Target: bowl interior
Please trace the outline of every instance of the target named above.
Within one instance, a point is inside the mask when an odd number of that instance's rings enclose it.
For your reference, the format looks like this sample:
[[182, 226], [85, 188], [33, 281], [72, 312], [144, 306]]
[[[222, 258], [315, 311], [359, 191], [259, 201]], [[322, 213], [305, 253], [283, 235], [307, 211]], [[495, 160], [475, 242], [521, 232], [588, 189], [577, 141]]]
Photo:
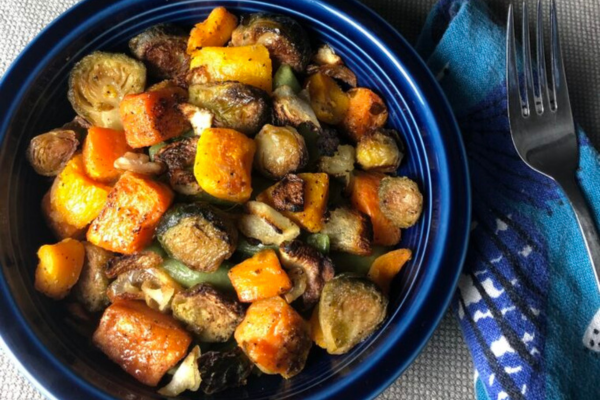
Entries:
[[[369, 87], [380, 94], [389, 107], [389, 126], [399, 131], [406, 145], [406, 155], [399, 172], [417, 181], [425, 194], [424, 215], [416, 226], [404, 231], [401, 246], [413, 249], [414, 257], [393, 283], [389, 318], [382, 329], [346, 355], [331, 357], [319, 349], [314, 350], [303, 373], [290, 380], [265, 375], [250, 379], [247, 386], [215, 395], [210, 398], [324, 398], [335, 394], [352, 393], [353, 399], [373, 396], [398, 375], [418, 353], [442, 314], [454, 287], [464, 252], [468, 219], [468, 191], [460, 141], [453, 121], [437, 87], [414, 53], [396, 33], [391, 44], [380, 40], [390, 34], [390, 28], [356, 3], [281, 0], [274, 4], [255, 1], [214, 1], [111, 0], [106, 2], [88, 1], [72, 10], [43, 33], [14, 66], [0, 87], [0, 133], [3, 137], [0, 158], [0, 257], [3, 277], [0, 290], [7, 305], [0, 318], [3, 340], [28, 371], [51, 395], [59, 397], [65, 393], [80, 397], [159, 398], [154, 390], [137, 383], [92, 346], [89, 331], [77, 327], [63, 306], [37, 294], [32, 285], [38, 246], [55, 241], [44, 224], [40, 209], [40, 200], [52, 182], [36, 175], [26, 162], [25, 151], [30, 137], [62, 125], [75, 115], [67, 99], [67, 77], [75, 62], [95, 50], [126, 51], [127, 40], [148, 27], [161, 22], [172, 22], [189, 27], [201, 20], [217, 5], [223, 5], [237, 14], [258, 11], [276, 12], [292, 16], [306, 28], [315, 42], [323, 41], [332, 45], [358, 77], [359, 86]], [[64, 378], [72, 382], [69, 392], [64, 392]]]

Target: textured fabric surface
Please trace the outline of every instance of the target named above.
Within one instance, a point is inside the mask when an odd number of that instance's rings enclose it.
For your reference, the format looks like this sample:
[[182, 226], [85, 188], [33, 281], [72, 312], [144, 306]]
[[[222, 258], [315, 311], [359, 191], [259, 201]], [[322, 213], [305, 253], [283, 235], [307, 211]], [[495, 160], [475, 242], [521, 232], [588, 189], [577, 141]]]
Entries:
[[[600, 38], [600, 3], [596, 0], [559, 0], [561, 30], [572, 101], [577, 119], [596, 145], [600, 144], [600, 61], [600, 47], [596, 46]], [[454, 317], [448, 313], [425, 349], [403, 376], [381, 395], [381, 399], [426, 400], [430, 399], [457, 400], [474, 398], [472, 362]], [[14, 59], [30, 40], [45, 26], [78, 0], [0, 0], [0, 77]], [[435, 0], [364, 0], [367, 4], [382, 15], [400, 31], [410, 42], [414, 43]], [[0, 352], [0, 399], [31, 400], [44, 398], [22, 376], [6, 355]], [[505, 15], [507, 0], [489, 0], [491, 7], [500, 15]]]

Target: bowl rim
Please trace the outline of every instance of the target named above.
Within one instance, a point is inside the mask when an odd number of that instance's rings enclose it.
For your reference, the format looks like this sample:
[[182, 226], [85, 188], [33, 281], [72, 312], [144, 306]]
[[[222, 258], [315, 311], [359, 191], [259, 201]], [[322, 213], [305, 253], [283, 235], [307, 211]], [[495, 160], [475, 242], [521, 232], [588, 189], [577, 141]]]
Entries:
[[[442, 129], [455, 147], [453, 154], [448, 155], [448, 166], [453, 167], [455, 175], [462, 180], [462, 187], [449, 190], [453, 212], [449, 216], [449, 225], [453, 226], [456, 221], [458, 228], [448, 240], [453, 245], [444, 247], [443, 256], [437, 258], [438, 265], [442, 263], [456, 268], [447, 276], [449, 280], [444, 293], [436, 293], [434, 315], [428, 314], [428, 323], [409, 356], [399, 361], [394, 359], [392, 368], [386, 368], [386, 374], [378, 374], [370, 388], [363, 392], [367, 398], [374, 398], [394, 382], [418, 356], [438, 326], [448, 307], [455, 291], [466, 255], [471, 217], [471, 191], [466, 152], [458, 126], [446, 96], [424, 62], [413, 48], [390, 24], [368, 7], [357, 0], [301, 0], [326, 8], [331, 14], [351, 21], [365, 33], [373, 35], [369, 26], [375, 26], [385, 35], [377, 34], [376, 39], [387, 52], [386, 57], [403, 65], [408, 58], [419, 69], [411, 72], [410, 81], [416, 84], [413, 88], [417, 95], [423, 96], [432, 115], [426, 118]], [[14, 326], [9, 330], [4, 323], [0, 323], [0, 345], [21, 373], [42, 393], [49, 399], [68, 398], [68, 389], [50, 391], [47, 387], [50, 381], [47, 376], [33, 376], [21, 359], [28, 354], [38, 352], [35, 356], [37, 362], [42, 363], [50, 370], [55, 367], [54, 373], [76, 385], [94, 399], [111, 399], [109, 395], [77, 375], [59, 362], [39, 342], [19, 312], [4, 279], [0, 279], [0, 300], [6, 305], [0, 309], [0, 321], [12, 321]], [[17, 106], [9, 100], [12, 96], [2, 96], [2, 93], [16, 93], [15, 98], [22, 97], [24, 89], [28, 87], [34, 74], [17, 79], [20, 69], [28, 63], [27, 59], [43, 53], [45, 43], [52, 37], [59, 42], [63, 37], [58, 26], [68, 21], [76, 20], [93, 4], [99, 4], [99, 0], [83, 0], [65, 11], [43, 29], [22, 51], [9, 67], [0, 81], [0, 150], [3, 144], [7, 126]], [[329, 398], [337, 395], [352, 394], [349, 388], [359, 383], [358, 378], [379, 365], [393, 360], [393, 347], [386, 345], [387, 354], [378, 354], [378, 358], [360, 366], [361, 372], [348, 381], [342, 381], [322, 390], [310, 398]], [[20, 339], [28, 344], [27, 350], [11, 348], [9, 341], [13, 341], [15, 335], [21, 335]], [[132, 0], [101, 0], [105, 8]], [[422, 308], [425, 301], [433, 301], [420, 293], [417, 307]], [[397, 56], [397, 48], [402, 49], [403, 57]], [[20, 81], [22, 87], [15, 87], [15, 81]], [[0, 278], [4, 274], [0, 268]]]

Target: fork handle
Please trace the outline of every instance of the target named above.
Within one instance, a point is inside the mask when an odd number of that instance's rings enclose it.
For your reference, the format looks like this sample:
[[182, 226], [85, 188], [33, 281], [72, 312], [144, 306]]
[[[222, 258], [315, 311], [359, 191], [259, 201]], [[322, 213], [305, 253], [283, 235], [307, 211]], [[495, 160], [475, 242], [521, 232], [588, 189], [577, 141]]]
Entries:
[[573, 208], [581, 231], [583, 235], [585, 244], [590, 258], [597, 284], [600, 291], [600, 236], [597, 229], [594, 216], [583, 194], [574, 174], [557, 180], [560, 185], [566, 194]]

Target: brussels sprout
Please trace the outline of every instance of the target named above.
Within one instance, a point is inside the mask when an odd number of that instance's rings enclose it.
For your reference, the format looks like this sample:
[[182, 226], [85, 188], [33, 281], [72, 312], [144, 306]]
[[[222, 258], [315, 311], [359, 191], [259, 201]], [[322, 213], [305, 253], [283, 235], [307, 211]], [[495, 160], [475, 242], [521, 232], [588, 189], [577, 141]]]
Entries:
[[66, 129], [57, 129], [34, 137], [30, 142], [27, 152], [27, 159], [38, 174], [45, 176], [54, 176], [58, 175], [77, 150], [79, 146], [78, 134], [75, 131]]
[[300, 24], [293, 19], [279, 14], [257, 13], [242, 16], [239, 26], [233, 31], [231, 43], [235, 46], [243, 46], [257, 44], [262, 44], [268, 49], [272, 60], [277, 64], [285, 64], [289, 65], [297, 72], [303, 72], [310, 61], [311, 53], [311, 49], [307, 34]]
[[233, 222], [221, 211], [205, 203], [192, 203], [190, 204], [180, 204], [173, 207], [163, 216], [157, 228], [156, 235], [164, 250], [172, 257], [182, 262], [193, 269], [204, 272], [212, 272], [218, 269], [221, 263], [232, 255], [236, 247], [238, 236], [237, 230]]
[[307, 123], [314, 127], [320, 129], [320, 124], [313, 110], [308, 102], [297, 95], [290, 86], [285, 85], [277, 88], [273, 93], [273, 108], [275, 116], [276, 125], [283, 126], [292, 126], [298, 128], [302, 123]]
[[173, 316], [186, 324], [188, 329], [197, 335], [198, 339], [202, 342], [227, 342], [231, 337], [235, 329], [243, 319], [244, 315], [244, 309], [236, 300], [225, 295], [214, 288], [210, 284], [202, 283], [174, 296], [171, 307], [172, 308]]
[[306, 290], [302, 296], [303, 304], [305, 309], [309, 309], [317, 303], [321, 293], [322, 289], [326, 282], [332, 279], [334, 274], [333, 264], [330, 259], [316, 249], [297, 240], [282, 243], [280, 247], [280, 254], [282, 263], [285, 268], [289, 270], [296, 268], [300, 268], [305, 272], [307, 280], [307, 285]]
[[256, 150], [254, 161], [255, 167], [265, 176], [272, 179], [279, 180], [289, 173], [295, 172], [305, 167], [308, 161], [308, 153], [304, 139], [293, 127], [276, 127], [272, 125], [265, 125], [255, 138]]
[[290, 220], [266, 204], [255, 201], [251, 201], [245, 204], [245, 214], [241, 216], [238, 222], [238, 229], [246, 236], [258, 240], [264, 244], [274, 244], [278, 245], [285, 241], [294, 240], [300, 233], [300, 228]]
[[201, 193], [202, 191], [196, 180], [192, 168], [194, 164], [197, 148], [198, 137], [187, 137], [169, 144], [165, 144], [156, 151], [154, 155], [154, 159], [167, 165], [168, 174], [170, 186], [177, 192], [186, 195], [196, 195]]
[[200, 373], [202, 378], [200, 388], [204, 393], [209, 394], [217, 393], [226, 389], [245, 385], [248, 377], [253, 369], [253, 364], [244, 353], [241, 349], [237, 347], [229, 351], [223, 352], [210, 351], [205, 353], [200, 357], [199, 362]]
[[323, 335], [323, 339], [327, 352], [331, 354], [342, 354], [346, 353], [373, 333], [385, 319], [388, 301], [377, 285], [367, 279], [348, 274], [343, 274], [337, 276], [325, 284], [319, 303], [318, 316]]
[[187, 47], [188, 37], [187, 33], [182, 29], [176, 26], [168, 24], [159, 24], [150, 28], [133, 38], [129, 42], [129, 47], [132, 53], [140, 60], [145, 61], [148, 67], [148, 72], [157, 79], [173, 79], [180, 85], [185, 85], [185, 80], [190, 64], [190, 58], [186, 51]]
[[352, 173], [356, 159], [356, 151], [354, 147], [350, 145], [340, 145], [332, 156], [321, 156], [318, 162], [318, 170], [337, 178], [343, 178]]
[[108, 306], [110, 302], [106, 293], [110, 280], [106, 277], [105, 272], [109, 260], [114, 257], [113, 253], [103, 249], [88, 242], [83, 242], [85, 249], [85, 257], [83, 267], [78, 280], [76, 284], [73, 288], [73, 293], [78, 302], [82, 304], [87, 311], [92, 312], [97, 312], [102, 310]]
[[119, 112], [119, 104], [125, 95], [144, 91], [146, 81], [146, 68], [142, 63], [123, 54], [119, 54], [100, 52], [94, 52], [77, 63], [70, 73], [68, 98], [77, 114], [89, 121], [92, 125], [112, 129], [122, 129], [122, 124]]
[[416, 183], [408, 178], [404, 177], [387, 177], [382, 180], [378, 191], [379, 203], [381, 209], [385, 216], [395, 225], [400, 228], [407, 228], [413, 226], [417, 221], [422, 213], [423, 205], [423, 197]]
[[330, 218], [321, 232], [329, 236], [332, 250], [346, 252], [362, 256], [371, 254], [372, 228], [370, 220], [359, 212], [346, 207], [340, 207], [330, 212]]
[[397, 134], [392, 130], [379, 130], [372, 134], [363, 136], [358, 143], [356, 149], [356, 157], [358, 162], [364, 170], [369, 170], [388, 173], [395, 173], [398, 168], [403, 157], [403, 155], [398, 146], [396, 138]]
[[199, 107], [205, 108], [214, 114], [214, 126], [219, 127], [231, 128], [250, 136], [254, 135], [265, 125], [272, 122], [272, 111], [268, 94], [262, 90], [253, 86], [237, 82], [217, 82], [189, 86], [189, 102]]
[[163, 260], [162, 256], [155, 252], [151, 251], [143, 251], [138, 253], [111, 258], [107, 263], [105, 267], [105, 273], [108, 278], [113, 279], [126, 272], [131, 270], [152, 268], [159, 267]]

